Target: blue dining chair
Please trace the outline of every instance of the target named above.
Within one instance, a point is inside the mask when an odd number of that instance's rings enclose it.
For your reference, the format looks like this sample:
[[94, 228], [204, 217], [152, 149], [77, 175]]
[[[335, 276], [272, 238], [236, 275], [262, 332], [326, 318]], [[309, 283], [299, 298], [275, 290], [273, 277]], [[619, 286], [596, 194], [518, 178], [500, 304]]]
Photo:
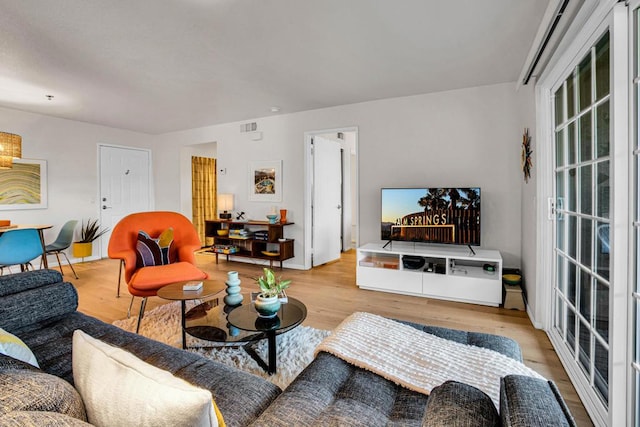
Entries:
[[45, 256], [52, 254], [56, 256], [61, 274], [64, 275], [60, 258], [60, 253], [64, 256], [76, 279], [79, 278], [67, 255], [64, 251], [69, 248], [73, 240], [74, 231], [78, 221], [76, 220], [71, 220], [66, 222], [63, 226], [54, 242], [45, 246]]
[[20, 265], [21, 271], [26, 271], [30, 265], [32, 269], [31, 261], [38, 257], [43, 255], [43, 248], [38, 231], [35, 229], [20, 229], [5, 231], [0, 237], [0, 273], [4, 272], [4, 267], [8, 267], [14, 265]]

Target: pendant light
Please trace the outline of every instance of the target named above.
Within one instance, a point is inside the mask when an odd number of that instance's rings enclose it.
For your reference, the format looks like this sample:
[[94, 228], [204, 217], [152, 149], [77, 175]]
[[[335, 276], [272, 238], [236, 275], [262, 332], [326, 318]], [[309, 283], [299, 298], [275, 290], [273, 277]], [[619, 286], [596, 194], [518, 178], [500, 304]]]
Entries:
[[11, 169], [13, 165], [13, 158], [21, 158], [21, 136], [4, 132], [0, 132], [0, 169]]

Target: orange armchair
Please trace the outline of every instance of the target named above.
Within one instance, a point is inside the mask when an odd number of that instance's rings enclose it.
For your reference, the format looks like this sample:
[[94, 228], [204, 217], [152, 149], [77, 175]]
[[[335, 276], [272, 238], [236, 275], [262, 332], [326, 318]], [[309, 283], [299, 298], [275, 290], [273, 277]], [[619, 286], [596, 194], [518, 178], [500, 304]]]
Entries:
[[[157, 295], [158, 289], [175, 282], [193, 280], [202, 280], [208, 278], [207, 274], [196, 267], [194, 251], [201, 248], [201, 243], [193, 224], [184, 216], [176, 212], [160, 211], [134, 213], [126, 216], [113, 228], [108, 247], [108, 257], [115, 259], [120, 259], [125, 270], [124, 275], [132, 299], [129, 308], [130, 313], [134, 298], [138, 296], [142, 298], [136, 333], [139, 331], [140, 322], [143, 317], [146, 304], [147, 297]], [[147, 266], [138, 268], [136, 247], [140, 230], [155, 238], [170, 227], [173, 228], [173, 242], [170, 248], [169, 258], [177, 261], [164, 265]]]

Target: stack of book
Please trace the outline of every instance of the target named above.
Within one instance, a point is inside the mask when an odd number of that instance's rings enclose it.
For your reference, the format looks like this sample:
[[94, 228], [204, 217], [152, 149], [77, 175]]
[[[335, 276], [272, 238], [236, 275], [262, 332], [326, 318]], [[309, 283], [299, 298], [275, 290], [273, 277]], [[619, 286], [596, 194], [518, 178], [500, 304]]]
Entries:
[[249, 239], [252, 235], [252, 234], [249, 230], [243, 229], [231, 229], [229, 233], [229, 237], [235, 239]]
[[268, 230], [258, 230], [253, 233], [253, 236], [255, 240], [266, 241], [268, 241]]
[[229, 254], [233, 254], [239, 252], [239, 248], [237, 246], [229, 245], [215, 245], [211, 248], [214, 253]]

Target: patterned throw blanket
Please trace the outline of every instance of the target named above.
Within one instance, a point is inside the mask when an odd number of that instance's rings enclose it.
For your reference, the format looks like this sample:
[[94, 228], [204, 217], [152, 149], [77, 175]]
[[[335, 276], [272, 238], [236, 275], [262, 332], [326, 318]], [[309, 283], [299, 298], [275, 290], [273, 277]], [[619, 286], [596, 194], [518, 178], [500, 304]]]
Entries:
[[448, 380], [454, 380], [474, 386], [485, 392], [499, 409], [500, 378], [510, 374], [524, 375], [539, 378], [544, 378], [522, 363], [495, 351], [471, 345], [462, 344], [419, 331], [412, 327], [386, 318], [368, 313], [357, 312], [345, 319], [316, 349], [315, 354], [321, 351], [327, 352], [358, 367], [368, 370], [409, 389], [428, 395], [431, 390]]

